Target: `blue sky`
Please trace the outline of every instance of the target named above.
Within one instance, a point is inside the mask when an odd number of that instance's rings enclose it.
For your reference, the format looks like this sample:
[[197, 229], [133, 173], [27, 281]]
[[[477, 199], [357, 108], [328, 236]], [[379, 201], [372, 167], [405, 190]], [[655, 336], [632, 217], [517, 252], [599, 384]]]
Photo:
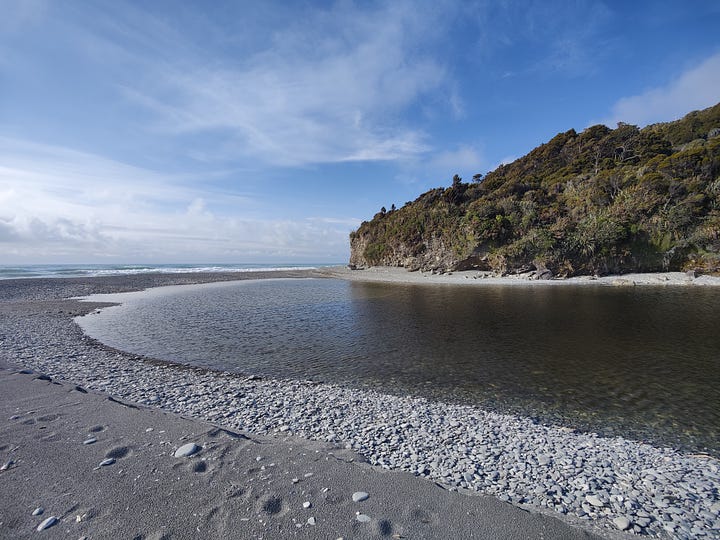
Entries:
[[455, 172], [468, 179], [518, 157], [564, 130], [620, 121], [641, 125], [673, 119], [720, 101], [720, 4], [716, 1], [545, 1], [233, 2], [3, 0], [0, 22], [0, 264], [104, 262], [344, 262], [348, 256], [348, 233], [384, 206], [401, 205], [433, 187], [449, 185]]

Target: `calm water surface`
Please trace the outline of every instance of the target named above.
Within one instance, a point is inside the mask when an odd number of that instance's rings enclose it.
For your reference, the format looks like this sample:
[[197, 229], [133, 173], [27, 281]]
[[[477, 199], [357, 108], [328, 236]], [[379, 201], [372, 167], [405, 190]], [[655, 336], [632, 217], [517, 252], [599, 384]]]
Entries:
[[81, 319], [81, 325], [91, 336], [120, 349], [172, 361], [228, 371], [286, 378], [310, 379], [476, 405], [533, 416], [537, 419], [696, 451], [705, 449], [718, 456], [720, 445], [720, 290], [695, 288], [525, 287], [464, 287], [358, 283], [327, 279], [264, 280], [156, 289], [122, 296], [124, 304]]

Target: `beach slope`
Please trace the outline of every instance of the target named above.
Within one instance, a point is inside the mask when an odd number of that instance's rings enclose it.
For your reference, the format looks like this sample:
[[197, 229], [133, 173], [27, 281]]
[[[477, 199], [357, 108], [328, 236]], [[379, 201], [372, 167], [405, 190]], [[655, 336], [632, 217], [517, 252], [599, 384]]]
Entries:
[[[442, 488], [406, 473], [387, 471], [363, 463], [361, 458], [348, 450], [295, 438], [273, 438], [244, 434], [215, 425], [115, 399], [26, 370], [16, 370], [5, 364], [0, 371], [0, 457], [4, 469], [0, 474], [0, 537], [5, 538], [329, 538], [446, 538], [513, 539], [538, 538], [588, 539], [599, 537], [547, 515], [527, 511], [487, 496], [470, 496]], [[175, 457], [178, 450], [187, 445], [195, 445], [196, 452], [187, 457]], [[39, 533], [36, 528], [53, 516], [58, 522]], [[359, 491], [369, 494], [366, 500], [355, 502], [352, 496]], [[40, 507], [43, 513], [32, 515]]]

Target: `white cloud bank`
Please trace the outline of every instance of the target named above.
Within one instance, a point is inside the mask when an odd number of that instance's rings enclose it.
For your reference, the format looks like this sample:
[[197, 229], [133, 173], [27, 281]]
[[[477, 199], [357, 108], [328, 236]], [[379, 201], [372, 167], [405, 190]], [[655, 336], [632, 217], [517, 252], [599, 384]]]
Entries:
[[346, 258], [347, 234], [354, 222], [322, 218], [309, 218], [295, 221], [252, 218], [255, 201], [236, 195], [232, 197], [233, 206], [240, 209], [235, 217], [212, 212], [212, 206], [228, 203], [228, 195], [187, 186], [192, 178], [166, 175], [68, 149], [0, 138], [0, 261], [0, 265], [26, 262], [93, 261], [124, 262], [181, 262], [208, 261], [212, 262], [273, 261], [341, 261]]
[[624, 122], [641, 126], [677, 119], [691, 111], [705, 108], [720, 102], [720, 53], [717, 53], [693, 68], [686, 71], [663, 87], [651, 89], [639, 95], [620, 99], [613, 107], [609, 118], [601, 122], [613, 128], [619, 122]]

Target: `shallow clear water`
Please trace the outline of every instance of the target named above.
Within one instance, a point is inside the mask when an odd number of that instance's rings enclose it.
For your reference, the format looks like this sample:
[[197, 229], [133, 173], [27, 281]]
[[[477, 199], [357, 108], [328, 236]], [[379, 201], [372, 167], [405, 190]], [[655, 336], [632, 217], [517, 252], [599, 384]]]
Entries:
[[228, 371], [288, 378], [310, 379], [465, 403], [528, 415], [546, 421], [693, 450], [707, 450], [717, 456], [720, 443], [720, 290], [696, 288], [527, 287], [462, 287], [359, 283], [328, 279], [263, 280], [158, 289], [119, 296], [125, 303], [79, 320], [88, 334], [114, 347], [167, 360]]

